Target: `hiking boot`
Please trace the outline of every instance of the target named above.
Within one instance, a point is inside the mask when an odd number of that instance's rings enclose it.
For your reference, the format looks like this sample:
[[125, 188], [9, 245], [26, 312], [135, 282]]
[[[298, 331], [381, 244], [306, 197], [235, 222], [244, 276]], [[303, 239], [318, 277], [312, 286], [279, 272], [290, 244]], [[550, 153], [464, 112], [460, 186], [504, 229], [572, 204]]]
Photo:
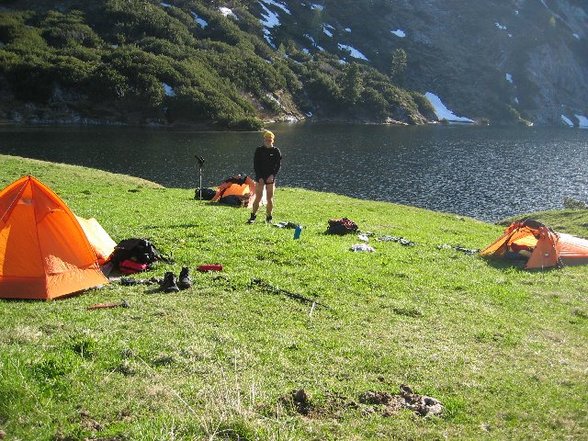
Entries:
[[190, 288], [192, 285], [192, 281], [190, 276], [188, 267], [183, 267], [179, 275], [178, 285], [179, 289], [183, 290], [186, 289]]
[[176, 278], [174, 274], [171, 272], [166, 272], [164, 276], [164, 278], [160, 287], [160, 290], [166, 292], [166, 293], [177, 292], [179, 291], [179, 288], [176, 282]]
[[271, 223], [273, 218], [272, 215], [267, 215], [266, 218], [266, 223]]
[[253, 224], [255, 222], [256, 218], [256, 214], [254, 214], [252, 213], [248, 221], [246, 222], [249, 224]]

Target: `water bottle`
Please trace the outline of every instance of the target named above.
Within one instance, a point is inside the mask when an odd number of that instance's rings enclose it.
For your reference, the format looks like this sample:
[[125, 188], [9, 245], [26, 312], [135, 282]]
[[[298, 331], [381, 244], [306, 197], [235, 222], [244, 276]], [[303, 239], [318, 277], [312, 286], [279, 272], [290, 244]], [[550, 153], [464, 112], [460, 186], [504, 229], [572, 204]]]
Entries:
[[302, 226], [298, 225], [297, 225], [295, 229], [293, 239], [299, 239], [302, 231]]

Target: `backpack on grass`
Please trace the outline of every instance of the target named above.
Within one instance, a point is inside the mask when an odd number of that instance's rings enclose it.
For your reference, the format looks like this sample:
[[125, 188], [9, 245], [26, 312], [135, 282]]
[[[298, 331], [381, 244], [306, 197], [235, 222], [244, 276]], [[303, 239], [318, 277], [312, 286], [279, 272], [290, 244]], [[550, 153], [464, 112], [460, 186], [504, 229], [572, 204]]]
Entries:
[[[119, 268], [123, 272], [127, 274], [135, 268], [139, 271], [143, 271], [149, 269], [152, 264], [160, 260], [167, 261], [170, 260], [162, 255], [149, 240], [140, 238], [131, 238], [125, 239], [118, 243], [110, 257], [111, 262], [115, 268]], [[137, 265], [133, 265], [132, 262], [136, 262]]]
[[357, 232], [358, 228], [357, 224], [351, 220], [347, 218], [342, 218], [340, 219], [332, 219], [328, 221], [328, 225], [327, 232], [329, 234], [333, 234], [342, 235]]

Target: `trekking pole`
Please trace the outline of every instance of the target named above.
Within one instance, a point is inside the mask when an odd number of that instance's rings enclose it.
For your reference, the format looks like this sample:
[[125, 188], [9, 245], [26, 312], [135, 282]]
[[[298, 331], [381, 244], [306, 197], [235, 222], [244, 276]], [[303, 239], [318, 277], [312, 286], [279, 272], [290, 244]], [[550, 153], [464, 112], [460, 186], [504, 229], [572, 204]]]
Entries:
[[198, 162], [199, 172], [199, 200], [202, 200], [202, 171], [204, 164], [204, 160], [201, 156], [195, 155], [195, 159], [196, 158]]

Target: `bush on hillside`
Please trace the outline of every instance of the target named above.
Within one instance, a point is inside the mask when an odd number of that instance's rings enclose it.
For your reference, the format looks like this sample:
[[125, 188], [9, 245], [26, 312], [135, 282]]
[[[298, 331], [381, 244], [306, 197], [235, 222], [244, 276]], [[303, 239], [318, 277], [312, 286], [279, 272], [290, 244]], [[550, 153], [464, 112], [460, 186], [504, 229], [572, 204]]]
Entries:
[[310, 97], [315, 101], [330, 105], [337, 104], [341, 99], [341, 89], [332, 77], [318, 70], [310, 70], [308, 73], [308, 77], [303, 79], [303, 82]]
[[99, 22], [100, 26], [106, 33], [115, 34], [123, 34], [128, 42], [133, 42], [149, 36], [167, 39], [176, 44], [194, 44], [194, 37], [179, 20], [167, 14], [162, 8], [140, 0], [107, 0], [104, 10], [104, 15]]
[[94, 48], [99, 46], [103, 43], [100, 38], [84, 21], [84, 14], [80, 11], [73, 11], [68, 14], [63, 14], [56, 11], [49, 11], [45, 18], [41, 20], [40, 27], [43, 37], [49, 45], [57, 48], [61, 48], [78, 45]]
[[54, 82], [73, 87], [81, 85], [89, 80], [96, 66], [96, 63], [83, 61], [75, 57], [66, 55], [57, 55], [51, 58], [50, 62], [52, 66], [51, 73]]
[[386, 119], [388, 115], [389, 104], [382, 95], [376, 90], [370, 87], [366, 87], [362, 92], [361, 97], [361, 103], [366, 112], [371, 112], [378, 120], [382, 121]]
[[41, 30], [32, 26], [27, 26], [26, 21], [33, 17], [33, 13], [21, 12], [23, 13], [12, 13], [0, 14], [0, 40], [4, 45], [4, 49], [15, 53], [24, 58], [31, 55], [43, 57], [49, 50], [45, 41], [41, 35]]
[[93, 97], [98, 100], [116, 100], [124, 98], [129, 90], [129, 86], [127, 78], [109, 64], [102, 63], [94, 69], [89, 80], [89, 91]]
[[50, 99], [53, 89], [53, 66], [47, 61], [34, 56], [29, 56], [26, 60], [11, 66], [5, 73], [6, 77], [11, 85], [15, 97], [23, 101], [28, 101], [41, 104], [45, 103]]

